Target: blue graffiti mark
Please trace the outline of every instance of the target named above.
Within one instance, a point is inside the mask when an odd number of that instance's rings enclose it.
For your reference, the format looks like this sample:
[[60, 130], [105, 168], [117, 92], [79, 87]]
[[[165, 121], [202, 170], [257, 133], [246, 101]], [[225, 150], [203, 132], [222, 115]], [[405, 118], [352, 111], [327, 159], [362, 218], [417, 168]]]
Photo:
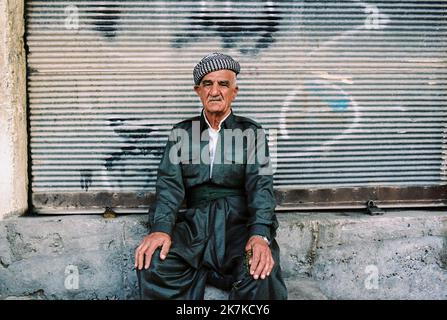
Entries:
[[350, 101], [347, 99], [340, 99], [336, 100], [327, 100], [327, 101], [331, 108], [332, 109], [335, 111], [344, 111], [348, 108]]
[[[347, 97], [345, 93], [339, 91], [339, 90], [330, 87], [321, 83], [308, 83], [306, 86], [308, 87], [308, 91], [318, 93], [317, 96], [321, 98], [322, 101], [326, 102], [329, 107], [333, 111], [338, 112], [342, 112], [347, 110], [350, 105], [350, 101], [349, 97]], [[324, 98], [329, 96], [331, 98]]]

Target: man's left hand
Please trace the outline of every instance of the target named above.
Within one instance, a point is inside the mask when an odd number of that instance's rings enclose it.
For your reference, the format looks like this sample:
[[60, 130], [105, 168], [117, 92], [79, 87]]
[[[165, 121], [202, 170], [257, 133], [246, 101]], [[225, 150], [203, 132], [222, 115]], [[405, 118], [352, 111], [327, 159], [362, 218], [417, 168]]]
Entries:
[[254, 279], [259, 279], [257, 278], [265, 279], [265, 277], [270, 275], [271, 270], [272, 270], [275, 263], [273, 259], [271, 251], [269, 246], [267, 242], [261, 236], [255, 235], [250, 237], [245, 248], [246, 251], [252, 251], [252, 255], [249, 261], [250, 269], [250, 273]]

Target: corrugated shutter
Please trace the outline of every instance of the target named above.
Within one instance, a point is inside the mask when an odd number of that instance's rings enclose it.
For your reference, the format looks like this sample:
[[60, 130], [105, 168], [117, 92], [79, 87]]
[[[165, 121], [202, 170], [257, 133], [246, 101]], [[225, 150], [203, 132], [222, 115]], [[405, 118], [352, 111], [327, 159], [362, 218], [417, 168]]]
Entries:
[[[76, 208], [96, 212], [112, 199], [124, 199], [132, 193], [145, 200], [154, 189], [157, 167], [168, 130], [175, 122], [200, 113], [200, 104], [192, 89], [192, 69], [202, 56], [214, 51], [224, 51], [240, 61], [242, 69], [239, 79], [240, 93], [234, 105], [235, 113], [255, 118], [269, 130], [272, 150], [277, 157], [275, 187], [304, 189], [321, 188], [440, 186], [446, 185], [447, 55], [447, 3], [443, 1], [96, 1], [29, 1], [27, 7], [28, 81], [33, 205], [38, 212], [76, 212]], [[115, 204], [125, 207], [126, 201]]]

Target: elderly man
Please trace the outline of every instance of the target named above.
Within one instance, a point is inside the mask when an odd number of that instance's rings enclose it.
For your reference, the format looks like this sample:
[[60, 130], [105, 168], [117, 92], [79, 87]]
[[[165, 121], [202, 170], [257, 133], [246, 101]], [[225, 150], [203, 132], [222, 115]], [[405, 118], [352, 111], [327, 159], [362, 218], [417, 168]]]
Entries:
[[[272, 172], [268, 155], [267, 142], [260, 125], [251, 119], [235, 115], [232, 111], [231, 105], [238, 92], [236, 77], [240, 70], [239, 63], [229, 56], [221, 53], [213, 53], [203, 58], [195, 67], [193, 73], [195, 84], [194, 88], [204, 107], [200, 115], [183, 121], [175, 125], [169, 137], [159, 168], [156, 189], [156, 199], [149, 213], [150, 232], [136, 250], [135, 259], [141, 299], [203, 299], [206, 283], [229, 292], [229, 299], [287, 299], [287, 290], [281, 275], [278, 246], [275, 240], [275, 234], [278, 224], [274, 211], [275, 207]], [[185, 198], [187, 207], [186, 212], [178, 212]]]

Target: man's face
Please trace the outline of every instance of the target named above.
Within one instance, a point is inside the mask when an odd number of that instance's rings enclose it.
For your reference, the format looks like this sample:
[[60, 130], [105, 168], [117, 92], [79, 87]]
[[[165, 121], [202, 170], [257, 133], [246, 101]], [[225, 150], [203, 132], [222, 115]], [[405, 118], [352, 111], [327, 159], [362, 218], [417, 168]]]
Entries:
[[200, 84], [195, 86], [194, 89], [197, 94], [200, 98], [205, 109], [209, 113], [225, 115], [231, 107], [231, 104], [237, 95], [238, 89], [236, 82], [236, 76], [234, 72], [230, 70], [219, 70], [206, 74], [202, 79]]

